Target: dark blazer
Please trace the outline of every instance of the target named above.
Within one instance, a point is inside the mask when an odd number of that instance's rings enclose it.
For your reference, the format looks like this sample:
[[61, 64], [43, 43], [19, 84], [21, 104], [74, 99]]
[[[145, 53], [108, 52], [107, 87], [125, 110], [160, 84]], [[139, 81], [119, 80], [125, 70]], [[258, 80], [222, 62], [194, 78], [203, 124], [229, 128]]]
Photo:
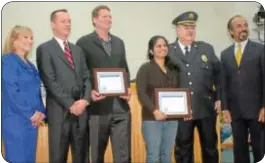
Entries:
[[[111, 40], [111, 55], [110, 55], [105, 51], [103, 46], [101, 42], [96, 33], [97, 32], [94, 32], [79, 38], [76, 44], [83, 49], [84, 54], [85, 54], [87, 66], [91, 71], [91, 76], [93, 75], [92, 73], [94, 68], [125, 68], [127, 74], [126, 75], [127, 79], [126, 83], [129, 88], [130, 86], [130, 78], [129, 69], [127, 64], [125, 50], [124, 43], [121, 39], [116, 36], [110, 34]], [[100, 101], [91, 103], [91, 107], [89, 110], [90, 113], [101, 114], [107, 114], [111, 112], [112, 111], [113, 101], [113, 97], [106, 97], [106, 98]], [[122, 107], [125, 111], [129, 111], [129, 107], [128, 102], [120, 98], [118, 98], [118, 100]], [[94, 82], [92, 78], [91, 79], [91, 83], [93, 83], [92, 88], [94, 88]]]
[[190, 88], [191, 92], [192, 110], [194, 119], [201, 119], [213, 116], [217, 114], [214, 108], [215, 101], [220, 99], [220, 63], [218, 59], [215, 54], [213, 47], [209, 44], [201, 41], [195, 42], [192, 44], [190, 53], [188, 57], [184, 55], [178, 43], [178, 39], [175, 42], [169, 45], [169, 56], [172, 62], [179, 67], [180, 71], [179, 77], [180, 79], [180, 83], [179, 88]]
[[244, 50], [241, 62], [240, 67], [238, 67], [235, 59], [234, 45], [229, 46], [228, 48], [221, 52], [222, 70], [222, 105], [224, 110], [228, 109], [231, 113], [232, 119], [236, 119], [242, 116], [243, 118], [250, 119], [258, 119], [259, 112], [261, 108], [265, 106], [265, 84], [264, 49], [264, 45], [249, 40]]
[[[74, 44], [70, 43], [69, 44], [75, 65], [75, 69], [72, 68], [67, 60], [63, 51], [57, 41], [54, 38], [42, 44], [37, 48], [37, 63], [40, 73], [41, 78], [46, 88], [47, 93], [47, 97], [46, 102], [48, 114], [48, 123], [62, 122], [69, 111], [69, 109], [73, 103], [77, 100], [75, 93], [78, 89], [80, 92], [80, 98], [84, 98], [85, 100], [90, 101], [90, 93], [91, 89], [88, 69], [85, 63], [82, 50]], [[83, 113], [80, 118], [84, 120], [84, 124], [87, 118], [87, 114]]]

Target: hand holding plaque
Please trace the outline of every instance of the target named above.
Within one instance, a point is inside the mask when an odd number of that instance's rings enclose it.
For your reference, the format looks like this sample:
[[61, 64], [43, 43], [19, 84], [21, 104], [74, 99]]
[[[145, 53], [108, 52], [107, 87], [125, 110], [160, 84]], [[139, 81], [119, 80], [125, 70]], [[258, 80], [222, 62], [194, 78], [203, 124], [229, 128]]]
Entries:
[[92, 90], [91, 93], [91, 97], [93, 101], [99, 101], [105, 98], [107, 96], [103, 96], [99, 94], [96, 90]]
[[97, 69], [93, 69], [94, 80], [95, 88], [98, 93], [103, 96], [123, 96], [127, 95], [127, 86], [125, 80], [125, 69], [121, 68], [95, 68]]
[[156, 88], [155, 90], [156, 104], [157, 108], [167, 116], [167, 118], [183, 118], [190, 117], [191, 115], [191, 106], [190, 93], [189, 89], [180, 88], [182, 89], [176, 88]]

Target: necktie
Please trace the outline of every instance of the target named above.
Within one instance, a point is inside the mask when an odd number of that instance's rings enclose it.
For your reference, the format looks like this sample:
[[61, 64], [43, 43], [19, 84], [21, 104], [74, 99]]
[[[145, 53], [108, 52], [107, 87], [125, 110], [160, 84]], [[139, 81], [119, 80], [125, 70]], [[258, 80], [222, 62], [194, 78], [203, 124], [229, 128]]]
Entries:
[[74, 65], [74, 64], [72, 55], [69, 47], [66, 41], [63, 42], [64, 46], [64, 52], [67, 59], [72, 68], [76, 67]]
[[242, 50], [240, 42], [237, 46], [236, 57], [235, 55], [237, 64], [239, 66], [241, 61], [242, 55]]
[[189, 54], [189, 50], [188, 46], [185, 46], [184, 50], [185, 48], [185, 56], [187, 57]]

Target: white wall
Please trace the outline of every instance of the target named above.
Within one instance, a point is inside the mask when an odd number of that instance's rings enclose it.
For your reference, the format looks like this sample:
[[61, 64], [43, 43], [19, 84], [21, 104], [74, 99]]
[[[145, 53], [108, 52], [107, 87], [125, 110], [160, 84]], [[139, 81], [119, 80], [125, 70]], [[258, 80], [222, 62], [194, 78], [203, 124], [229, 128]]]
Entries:
[[[118, 36], [124, 40], [127, 52], [127, 58], [132, 78], [133, 79], [140, 65], [146, 61], [146, 56], [147, 44], [150, 37], [157, 34], [163, 35], [171, 42], [175, 40], [175, 31], [170, 22], [179, 14], [189, 10], [197, 11], [199, 18], [197, 29], [197, 40], [203, 40], [212, 44], [215, 48], [216, 54], [219, 56], [220, 51], [229, 45], [231, 41], [227, 35], [226, 26], [228, 19], [235, 14], [240, 14], [246, 17], [249, 22], [250, 30], [256, 26], [251, 21], [258, 9], [259, 4], [255, 2], [105, 2], [107, 3], [99, 2], [12, 2], [5, 5], [2, 11], [2, 40], [5, 39], [10, 28], [16, 24], [26, 25], [32, 28], [34, 32], [34, 37], [35, 43], [31, 59], [34, 63], [35, 59], [35, 50], [38, 45], [52, 37], [52, 33], [50, 28], [49, 19], [50, 13], [54, 10], [62, 8], [68, 9], [72, 19], [72, 32], [69, 40], [75, 43], [78, 38], [83, 35], [93, 31], [93, 27], [91, 23], [91, 12], [94, 7], [100, 4], [107, 4], [111, 9], [113, 21], [112, 33]], [[250, 38], [256, 38], [256, 33], [251, 31]]]

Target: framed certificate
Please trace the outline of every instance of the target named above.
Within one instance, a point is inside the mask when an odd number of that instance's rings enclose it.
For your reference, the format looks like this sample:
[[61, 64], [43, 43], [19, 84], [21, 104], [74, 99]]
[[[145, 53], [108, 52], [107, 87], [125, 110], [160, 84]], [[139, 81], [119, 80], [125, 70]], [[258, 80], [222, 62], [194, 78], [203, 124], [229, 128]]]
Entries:
[[155, 91], [156, 105], [158, 109], [166, 115], [167, 115], [168, 118], [183, 118], [183, 117], [191, 115], [191, 105], [190, 90], [185, 88], [156, 88]]
[[101, 95], [106, 96], [117, 96], [126, 95], [127, 93], [127, 85], [125, 81], [125, 69], [121, 68], [96, 68], [94, 69], [93, 70], [94, 80], [95, 88]]

